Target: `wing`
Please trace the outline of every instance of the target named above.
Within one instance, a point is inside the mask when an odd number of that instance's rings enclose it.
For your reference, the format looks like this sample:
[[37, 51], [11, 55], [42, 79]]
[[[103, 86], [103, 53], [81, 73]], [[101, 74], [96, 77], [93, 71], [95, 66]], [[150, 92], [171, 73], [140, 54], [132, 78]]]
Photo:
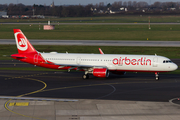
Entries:
[[79, 68], [83, 69], [88, 68], [107, 68], [107, 66], [103, 66], [91, 65], [85, 65], [71, 64], [58, 64], [54, 63], [54, 65], [59, 65], [60, 67], [58, 68], [68, 67]]

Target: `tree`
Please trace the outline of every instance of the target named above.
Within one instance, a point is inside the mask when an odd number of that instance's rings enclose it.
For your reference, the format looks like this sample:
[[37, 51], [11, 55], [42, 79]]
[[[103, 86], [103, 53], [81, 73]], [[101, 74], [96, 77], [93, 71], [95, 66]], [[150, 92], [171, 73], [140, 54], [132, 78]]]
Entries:
[[110, 8], [111, 6], [111, 4], [109, 2], [107, 5], [107, 8]]
[[123, 3], [124, 8], [125, 7], [127, 7], [127, 2], [125, 0]]
[[128, 1], [128, 7], [131, 7], [132, 5], [132, 1]]
[[155, 2], [153, 5], [153, 7], [158, 8], [160, 8], [162, 4], [161, 2]]

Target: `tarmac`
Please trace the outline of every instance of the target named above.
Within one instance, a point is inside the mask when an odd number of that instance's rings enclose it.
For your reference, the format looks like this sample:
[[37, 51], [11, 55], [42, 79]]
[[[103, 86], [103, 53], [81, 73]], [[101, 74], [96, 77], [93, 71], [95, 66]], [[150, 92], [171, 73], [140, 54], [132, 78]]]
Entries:
[[37, 101], [11, 100], [9, 104], [14, 102], [19, 103], [26, 102], [30, 104], [27, 106], [8, 106], [8, 110], [4, 107], [4, 103], [8, 102], [6, 101], [8, 100], [0, 100], [0, 119], [3, 120], [38, 120], [36, 119], [43, 120], [69, 120], [73, 119], [78, 120], [179, 120], [180, 118], [180, 106], [174, 105], [168, 102], [153, 102], [137, 101], [133, 101], [111, 100], [100, 100], [82, 99], [78, 99], [78, 101], [74, 102], [67, 102], [45, 101]]
[[[75, 120], [144, 120], [176, 120], [180, 119], [180, 102], [179, 98], [180, 84], [180, 75], [174, 74], [160, 74], [161, 81], [154, 81], [154, 75], [145, 73], [146, 74], [138, 73], [140, 74], [130, 73], [123, 76], [110, 75], [110, 78], [96, 78], [91, 75], [89, 80], [81, 80], [81, 72], [73, 72], [69, 73], [65, 71], [54, 72], [52, 71], [30, 71], [0, 70], [0, 120]], [[27, 65], [22, 63], [21, 67], [25, 67]], [[7, 67], [11, 67], [14, 65], [7, 64]]]

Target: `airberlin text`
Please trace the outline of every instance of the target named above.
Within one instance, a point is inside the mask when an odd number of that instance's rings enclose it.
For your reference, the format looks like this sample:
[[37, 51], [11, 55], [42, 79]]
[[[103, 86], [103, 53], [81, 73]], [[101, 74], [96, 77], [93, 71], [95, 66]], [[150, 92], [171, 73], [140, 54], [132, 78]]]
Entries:
[[146, 59], [146, 57], [142, 57], [138, 59], [131, 59], [127, 57], [123, 58], [120, 57], [118, 60], [118, 58], [114, 58], [112, 62], [113, 62], [114, 65], [124, 65], [122, 64], [131, 65], [150, 65], [151, 67], [151, 60], [150, 59]]

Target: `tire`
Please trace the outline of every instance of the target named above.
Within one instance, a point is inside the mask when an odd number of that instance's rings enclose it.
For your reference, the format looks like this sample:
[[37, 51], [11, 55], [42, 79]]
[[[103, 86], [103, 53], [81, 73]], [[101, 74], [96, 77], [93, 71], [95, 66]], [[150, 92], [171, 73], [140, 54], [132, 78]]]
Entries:
[[156, 77], [156, 81], [160, 80], [159, 79], [159, 77]]
[[84, 79], [89, 79], [89, 75], [87, 74], [85, 74], [81, 77]]

